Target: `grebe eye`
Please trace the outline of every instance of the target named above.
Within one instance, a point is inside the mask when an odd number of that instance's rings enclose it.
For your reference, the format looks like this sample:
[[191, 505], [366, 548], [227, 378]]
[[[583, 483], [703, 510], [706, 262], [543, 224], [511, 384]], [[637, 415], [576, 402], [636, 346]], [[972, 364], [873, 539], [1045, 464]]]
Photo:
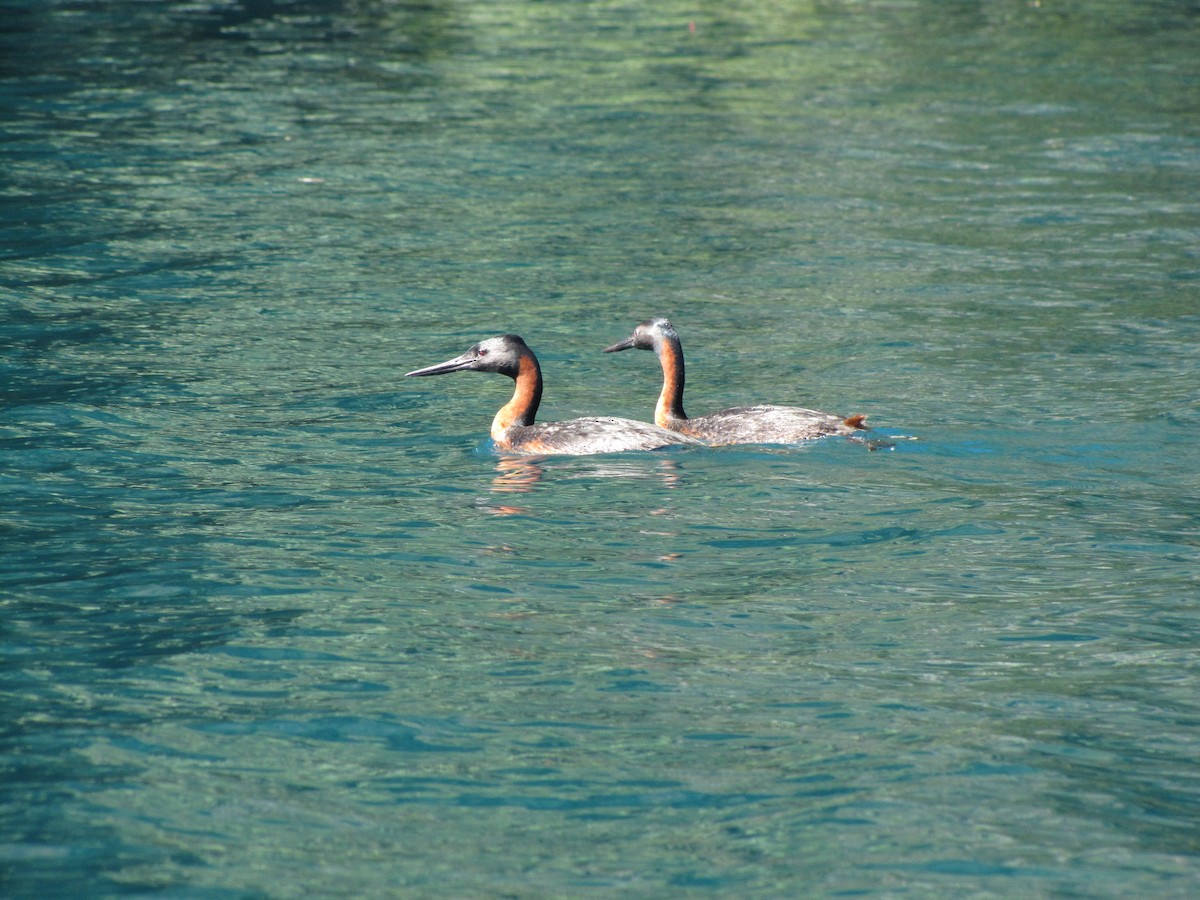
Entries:
[[477, 351], [477, 357], [485, 357], [488, 353], [488, 349], [481, 349]]

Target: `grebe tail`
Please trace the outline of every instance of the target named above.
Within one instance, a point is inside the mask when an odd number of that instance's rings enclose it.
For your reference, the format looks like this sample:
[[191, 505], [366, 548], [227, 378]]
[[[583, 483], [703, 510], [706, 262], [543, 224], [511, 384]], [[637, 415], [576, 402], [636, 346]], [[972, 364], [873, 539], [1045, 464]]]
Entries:
[[635, 450], [652, 450], [671, 445], [700, 443], [686, 435], [634, 420], [606, 417], [589, 417], [554, 423], [534, 423], [542, 395], [542, 375], [536, 356], [520, 336], [508, 334], [481, 341], [459, 356], [441, 363], [408, 372], [406, 376], [431, 376], [463, 371], [497, 373], [514, 379], [513, 397], [494, 416], [490, 434], [498, 449], [506, 451], [542, 455], [578, 455]]
[[604, 352], [617, 352], [632, 348], [653, 351], [659, 359], [663, 373], [663, 384], [655, 409], [655, 423], [661, 427], [698, 438], [710, 444], [767, 443], [792, 443], [833, 434], [848, 435], [867, 428], [865, 414], [858, 414], [845, 418], [806, 408], [765, 405], [727, 409], [690, 419], [683, 410], [683, 393], [685, 382], [685, 366], [681, 342], [674, 328], [666, 318], [656, 317], [640, 322], [630, 337], [605, 348]]

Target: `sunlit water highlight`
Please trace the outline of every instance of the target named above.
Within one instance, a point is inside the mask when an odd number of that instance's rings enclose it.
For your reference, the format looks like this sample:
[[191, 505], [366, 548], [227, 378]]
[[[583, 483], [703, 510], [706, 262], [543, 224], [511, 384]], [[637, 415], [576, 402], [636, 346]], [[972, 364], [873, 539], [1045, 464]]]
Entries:
[[[135, 4], [96, 2], [7, 3], [0, 51], [2, 253], [0, 423], [3, 744], [0, 862], [4, 895], [328, 896], [823, 895], [1193, 896], [1200, 888], [1200, 688], [1195, 639], [1200, 510], [1196, 360], [1200, 174], [1195, 6], [1189, 4], [745, 3], [704, 9], [682, 4], [283, 2]], [[690, 413], [765, 401], [871, 415], [872, 440], [539, 460], [497, 457], [485, 434], [510, 385], [497, 377], [398, 378], [494, 333], [520, 332], [543, 360], [546, 420], [603, 414], [649, 419], [660, 376], [651, 355], [599, 353], [655, 313], [672, 317], [688, 351]]]

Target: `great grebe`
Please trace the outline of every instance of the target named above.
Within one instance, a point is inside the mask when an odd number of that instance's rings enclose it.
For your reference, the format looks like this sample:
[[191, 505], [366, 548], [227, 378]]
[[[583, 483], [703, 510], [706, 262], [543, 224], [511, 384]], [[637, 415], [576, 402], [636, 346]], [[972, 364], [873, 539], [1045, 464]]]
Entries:
[[560, 422], [534, 424], [542, 393], [542, 376], [537, 358], [521, 337], [509, 334], [490, 338], [473, 345], [464, 354], [445, 362], [406, 373], [406, 376], [430, 376], [462, 371], [495, 372], [514, 379], [515, 387], [511, 400], [497, 412], [491, 427], [491, 436], [497, 448], [503, 451], [543, 455], [580, 455], [638, 450], [651, 450], [671, 445], [700, 443], [682, 434], [647, 423], [613, 417], [589, 417]]
[[655, 410], [655, 424], [666, 429], [700, 439], [711, 445], [757, 443], [793, 443], [834, 434], [850, 435], [866, 428], [864, 414], [845, 418], [806, 408], [766, 405], [732, 408], [693, 418], [686, 416], [682, 401], [685, 381], [684, 360], [680, 339], [668, 319], [657, 317], [641, 322], [629, 338], [605, 348], [604, 352], [616, 352], [632, 348], [655, 351], [663, 369], [663, 384]]

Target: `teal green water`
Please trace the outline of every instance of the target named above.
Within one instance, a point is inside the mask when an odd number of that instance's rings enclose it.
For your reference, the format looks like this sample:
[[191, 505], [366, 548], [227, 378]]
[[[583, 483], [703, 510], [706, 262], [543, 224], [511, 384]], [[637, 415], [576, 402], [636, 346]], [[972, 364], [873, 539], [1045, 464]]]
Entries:
[[[0, 372], [0, 891], [6, 896], [298, 897], [303, 896], [1195, 896], [1200, 890], [1200, 551], [1200, 128], [1200, 15], [1194, 3], [855, 2], [737, 3], [35, 2], [0, 5]], [[601, 354], [646, 316], [670, 315], [688, 350], [689, 413], [760, 401], [870, 414], [881, 448], [850, 442], [521, 461], [496, 456], [486, 430], [510, 389], [499, 377], [399, 378], [496, 333], [521, 333], [543, 360], [545, 421], [586, 414], [650, 418], [659, 375], [649, 353]]]

